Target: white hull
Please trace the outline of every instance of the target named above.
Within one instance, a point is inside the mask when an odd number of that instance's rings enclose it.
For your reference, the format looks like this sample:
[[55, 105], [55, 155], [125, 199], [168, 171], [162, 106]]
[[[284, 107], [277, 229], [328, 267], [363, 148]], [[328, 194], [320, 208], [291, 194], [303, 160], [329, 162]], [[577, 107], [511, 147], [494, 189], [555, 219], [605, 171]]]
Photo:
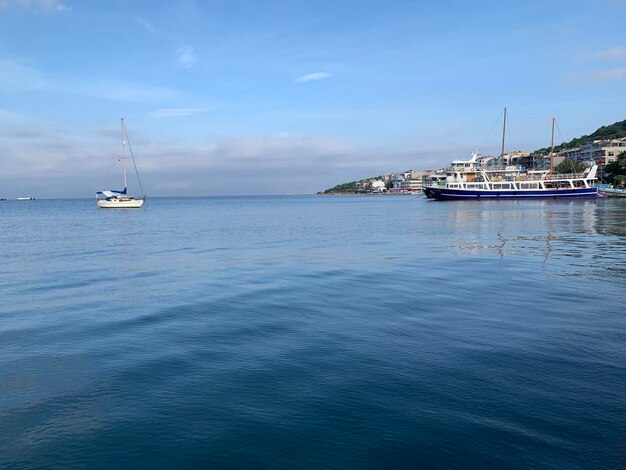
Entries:
[[111, 199], [109, 200], [101, 199], [97, 201], [98, 207], [103, 208], [139, 208], [143, 205], [144, 201], [143, 199]]

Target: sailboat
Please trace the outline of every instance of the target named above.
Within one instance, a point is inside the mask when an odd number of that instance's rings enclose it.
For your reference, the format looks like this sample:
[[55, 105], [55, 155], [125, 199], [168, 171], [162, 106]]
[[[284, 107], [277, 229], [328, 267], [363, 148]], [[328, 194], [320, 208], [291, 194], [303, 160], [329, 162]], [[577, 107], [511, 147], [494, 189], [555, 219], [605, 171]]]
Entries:
[[101, 191], [96, 193], [97, 205], [101, 208], [140, 208], [143, 204], [145, 200], [145, 196], [138, 198], [128, 196], [127, 191], [126, 154], [126, 145], [128, 141], [129, 152], [131, 156], [139, 184], [140, 189], [143, 192], [141, 185], [141, 181], [137, 172], [137, 168], [128, 137], [123, 117], [121, 119], [122, 151], [121, 159], [123, 168], [124, 188], [122, 191], [116, 190]]

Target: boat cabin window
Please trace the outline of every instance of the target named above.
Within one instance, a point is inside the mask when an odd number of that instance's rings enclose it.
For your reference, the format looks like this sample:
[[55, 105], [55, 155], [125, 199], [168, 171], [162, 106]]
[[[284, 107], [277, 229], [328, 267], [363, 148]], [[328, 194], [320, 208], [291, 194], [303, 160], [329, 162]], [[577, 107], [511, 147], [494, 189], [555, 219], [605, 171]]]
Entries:
[[511, 189], [511, 183], [494, 183], [493, 185], [493, 189], [496, 190], [504, 190]]

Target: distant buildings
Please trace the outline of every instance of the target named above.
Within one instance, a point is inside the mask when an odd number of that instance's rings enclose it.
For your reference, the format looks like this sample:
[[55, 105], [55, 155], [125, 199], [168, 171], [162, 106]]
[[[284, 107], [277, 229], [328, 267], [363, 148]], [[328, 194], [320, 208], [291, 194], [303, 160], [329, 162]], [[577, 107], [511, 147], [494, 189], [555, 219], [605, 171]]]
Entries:
[[[400, 173], [387, 173], [381, 177], [362, 180], [357, 182], [356, 190], [350, 190], [359, 193], [413, 193], [420, 192], [424, 181], [428, 175], [445, 174], [448, 169], [441, 169], [436, 171], [430, 170], [410, 170]], [[554, 154], [552, 160], [552, 165], [557, 166], [567, 158], [575, 162], [591, 162], [607, 164], [617, 160], [618, 156], [626, 151], [626, 138], [590, 141], [579, 147], [564, 150]], [[528, 152], [519, 151], [507, 152], [503, 157], [497, 156], [477, 156], [476, 161], [487, 170], [499, 167], [502, 163], [506, 166], [516, 166], [528, 169], [546, 170], [550, 168], [550, 154], [540, 155]]]
[[386, 191], [386, 185], [384, 180], [378, 179], [368, 179], [359, 181], [357, 186], [356, 193], [382, 193]]
[[408, 170], [404, 172], [396, 175], [391, 181], [391, 191], [396, 192], [418, 192], [422, 190], [422, 182], [423, 176], [427, 174], [430, 170]]
[[583, 161], [594, 161], [598, 163], [608, 164], [614, 162], [621, 153], [626, 152], [626, 137], [624, 138], [605, 140], [596, 140], [590, 141], [579, 147], [563, 150], [556, 155], [571, 159], [576, 162]]
[[376, 193], [381, 193], [385, 191], [386, 187], [384, 181], [380, 180], [375, 180], [371, 182], [371, 192]]

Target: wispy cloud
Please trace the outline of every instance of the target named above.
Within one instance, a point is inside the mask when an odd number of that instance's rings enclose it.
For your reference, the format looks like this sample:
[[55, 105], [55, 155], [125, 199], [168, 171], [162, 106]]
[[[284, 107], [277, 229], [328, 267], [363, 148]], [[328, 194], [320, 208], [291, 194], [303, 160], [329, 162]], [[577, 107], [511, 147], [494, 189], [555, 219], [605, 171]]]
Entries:
[[180, 67], [185, 68], [190, 68], [196, 63], [197, 59], [193, 47], [187, 46], [181, 46], [177, 51], [177, 63]]
[[302, 76], [298, 77], [293, 81], [296, 83], [301, 83], [313, 81], [320, 80], [328, 78], [332, 76], [330, 73], [324, 72], [315, 72]]
[[155, 34], [157, 30], [156, 29], [153, 24], [141, 18], [137, 18], [136, 20], [140, 25], [144, 27], [144, 29], [150, 33]]
[[159, 118], [163, 118], [182, 117], [200, 114], [206, 111], [206, 109], [200, 108], [164, 108], [148, 113], [148, 117]]
[[68, 5], [57, 0], [0, 0], [0, 10], [13, 9], [24, 11], [28, 11], [46, 13], [51, 13], [67, 11], [71, 10]]
[[594, 52], [589, 52], [578, 54], [575, 59], [577, 63], [602, 62], [617, 62], [626, 60], [626, 46], [616, 46], [614, 47]]
[[619, 67], [621, 68], [604, 69], [600, 69], [581, 74], [568, 77], [567, 81], [574, 83], [587, 83], [591, 84], [595, 83], [626, 80], [626, 67]]
[[[99, 82], [94, 83], [77, 83], [73, 92], [89, 96], [117, 101], [124, 101], [140, 103], [157, 103], [169, 99], [175, 98], [180, 93], [176, 90], [165, 87], [153, 86], [144, 84], [128, 82]], [[61, 88], [54, 91], [67, 91]]]
[[[446, 147], [444, 151], [416, 154], [413, 148], [381, 146], [373, 147], [356, 147], [350, 140], [340, 136], [327, 135], [282, 133], [251, 136], [234, 136], [218, 138], [213, 144], [149, 135], [138, 131], [133, 136], [135, 155], [147, 192], [154, 195], [250, 194], [311, 193], [345, 181], [372, 176], [386, 171], [438, 166], [437, 158], [444, 160], [459, 150]], [[19, 195], [28, 187], [31, 194], [42, 197], [90, 196], [95, 190], [119, 185], [118, 139], [115, 124], [107, 129], [61, 129], [54, 122], [8, 122], [0, 131], [0, 186], [3, 196]]]
[[594, 60], [603, 61], [613, 61], [617, 60], [626, 59], [626, 46], [619, 46], [608, 49], [592, 54], [591, 58]]
[[49, 80], [38, 70], [30, 66], [11, 60], [0, 58], [0, 68], [2, 72], [0, 75], [0, 87], [4, 89], [13, 90], [27, 90], [31, 91], [35, 90], [44, 89], [49, 86]]
[[175, 97], [180, 94], [177, 90], [163, 87], [127, 82], [109, 81], [111, 82], [77, 81], [70, 78], [46, 74], [30, 66], [15, 61], [0, 58], [0, 87], [6, 90], [25, 91], [36, 91], [58, 93], [76, 94], [118, 101], [124, 101], [146, 103], [155, 103]]

